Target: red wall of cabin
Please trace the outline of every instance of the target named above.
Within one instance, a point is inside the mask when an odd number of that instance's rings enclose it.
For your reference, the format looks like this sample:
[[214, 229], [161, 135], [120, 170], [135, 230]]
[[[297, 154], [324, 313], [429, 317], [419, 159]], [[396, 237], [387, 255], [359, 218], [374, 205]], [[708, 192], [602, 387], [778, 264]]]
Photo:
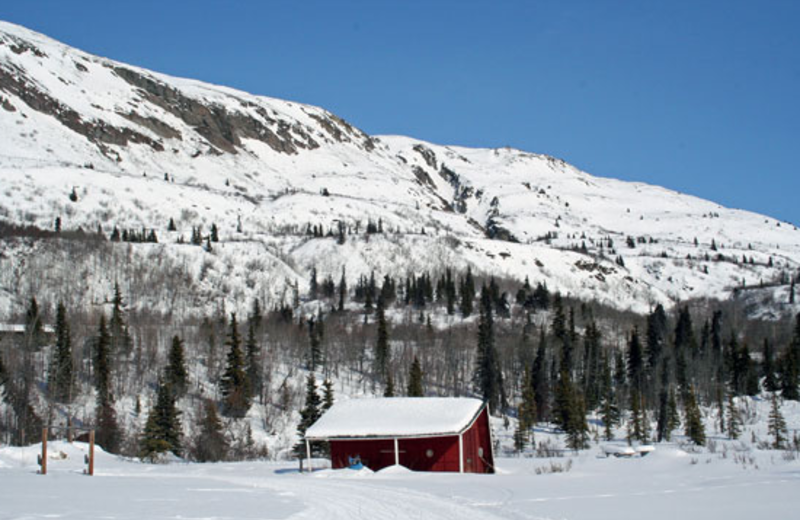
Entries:
[[[459, 472], [459, 456], [458, 435], [426, 438], [406, 439], [399, 439], [400, 464], [414, 471], [426, 471]], [[375, 471], [395, 464], [394, 443], [393, 439], [379, 440], [362, 439], [364, 440], [336, 440], [330, 441], [332, 467], [336, 469], [349, 467], [349, 457], [359, 456], [364, 465]], [[484, 408], [470, 429], [463, 434], [464, 461], [464, 472], [493, 473], [494, 462], [492, 456], [491, 439], [489, 429], [488, 411]]]

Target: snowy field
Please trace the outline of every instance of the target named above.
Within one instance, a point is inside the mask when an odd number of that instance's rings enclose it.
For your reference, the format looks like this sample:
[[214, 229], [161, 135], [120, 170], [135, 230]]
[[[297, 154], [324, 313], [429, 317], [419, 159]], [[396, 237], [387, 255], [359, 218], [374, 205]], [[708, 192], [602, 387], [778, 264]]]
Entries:
[[[175, 463], [151, 465], [98, 453], [95, 477], [81, 475], [86, 445], [50, 442], [48, 476], [37, 475], [36, 455], [40, 447], [0, 448], [0, 519], [69, 518], [92, 519], [281, 519], [392, 518], [457, 519], [506, 518], [519, 519], [710, 519], [797, 518], [800, 510], [800, 462], [775, 451], [745, 451], [723, 450], [688, 453], [673, 445], [661, 445], [648, 457], [627, 459], [603, 458], [596, 446], [576, 457], [553, 458], [499, 458], [497, 475], [417, 474], [396, 467], [377, 472], [345, 470], [317, 470], [311, 475], [298, 473], [296, 464], [261, 462], [214, 464]], [[551, 473], [551, 464], [569, 471]]]

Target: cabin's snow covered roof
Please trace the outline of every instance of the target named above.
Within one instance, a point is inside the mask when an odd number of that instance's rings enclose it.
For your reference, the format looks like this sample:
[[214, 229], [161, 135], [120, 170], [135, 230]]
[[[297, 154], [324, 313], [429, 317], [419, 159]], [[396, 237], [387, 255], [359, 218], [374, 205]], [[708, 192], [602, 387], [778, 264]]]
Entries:
[[404, 398], [374, 398], [354, 399], [337, 402], [316, 422], [306, 432], [306, 439], [383, 438], [452, 435], [459, 434], [469, 427], [482, 408], [484, 402], [471, 398]]

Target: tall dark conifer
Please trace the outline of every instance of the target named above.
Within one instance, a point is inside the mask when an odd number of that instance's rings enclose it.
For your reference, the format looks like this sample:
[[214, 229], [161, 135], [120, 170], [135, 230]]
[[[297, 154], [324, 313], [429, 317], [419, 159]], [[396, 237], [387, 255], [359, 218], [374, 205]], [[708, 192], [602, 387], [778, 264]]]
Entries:
[[52, 355], [48, 375], [48, 390], [51, 398], [58, 402], [69, 404], [74, 396], [75, 385], [73, 369], [73, 364], [70, 329], [66, 314], [66, 309], [62, 301], [57, 306], [55, 329], [55, 348]]
[[424, 397], [423, 378], [423, 372], [418, 357], [415, 355], [409, 371], [409, 375], [407, 389], [407, 395], [410, 397]]
[[484, 286], [481, 294], [478, 327], [478, 339], [477, 344], [478, 348], [474, 380], [476, 389], [485, 401], [489, 403], [491, 409], [498, 410], [505, 405], [505, 398], [503, 384], [503, 379], [496, 347], [494, 333], [493, 304], [488, 288]]
[[388, 325], [385, 315], [383, 298], [379, 297], [376, 311], [377, 317], [377, 334], [374, 353], [374, 369], [375, 377], [380, 381], [385, 381], [389, 368], [390, 358], [389, 335]]
[[188, 373], [186, 365], [183, 342], [177, 335], [173, 337], [164, 373], [165, 384], [174, 392], [176, 398], [180, 398], [186, 393], [188, 385]]
[[226, 343], [228, 350], [225, 369], [220, 382], [220, 388], [222, 396], [222, 411], [224, 415], [235, 418], [240, 418], [245, 416], [251, 405], [249, 383], [245, 369], [245, 362], [241, 347], [241, 341], [235, 312], [231, 317], [229, 334]]

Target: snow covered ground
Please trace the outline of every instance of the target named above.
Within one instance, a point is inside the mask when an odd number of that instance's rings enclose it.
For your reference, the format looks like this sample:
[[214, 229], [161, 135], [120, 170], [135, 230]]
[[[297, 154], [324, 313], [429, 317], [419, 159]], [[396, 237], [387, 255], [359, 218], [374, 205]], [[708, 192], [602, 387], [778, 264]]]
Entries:
[[[423, 474], [392, 467], [380, 472], [341, 470], [318, 470], [311, 475], [298, 473], [296, 463], [248, 462], [244, 463], [151, 465], [99, 453], [94, 478], [82, 475], [84, 444], [49, 443], [49, 475], [37, 475], [36, 456], [40, 447], [0, 448], [0, 519], [62, 518], [169, 519], [181, 518], [296, 519], [374, 518], [477, 519], [501, 518], [582, 519], [624, 518], [673, 519], [748, 519], [768, 516], [777, 519], [795, 518], [800, 504], [800, 462], [775, 451], [689, 453], [674, 445], [661, 445], [648, 457], [627, 459], [605, 458], [596, 446], [578, 456], [549, 459], [533, 458], [500, 458], [497, 475]], [[553, 465], [569, 471], [551, 473]]]

